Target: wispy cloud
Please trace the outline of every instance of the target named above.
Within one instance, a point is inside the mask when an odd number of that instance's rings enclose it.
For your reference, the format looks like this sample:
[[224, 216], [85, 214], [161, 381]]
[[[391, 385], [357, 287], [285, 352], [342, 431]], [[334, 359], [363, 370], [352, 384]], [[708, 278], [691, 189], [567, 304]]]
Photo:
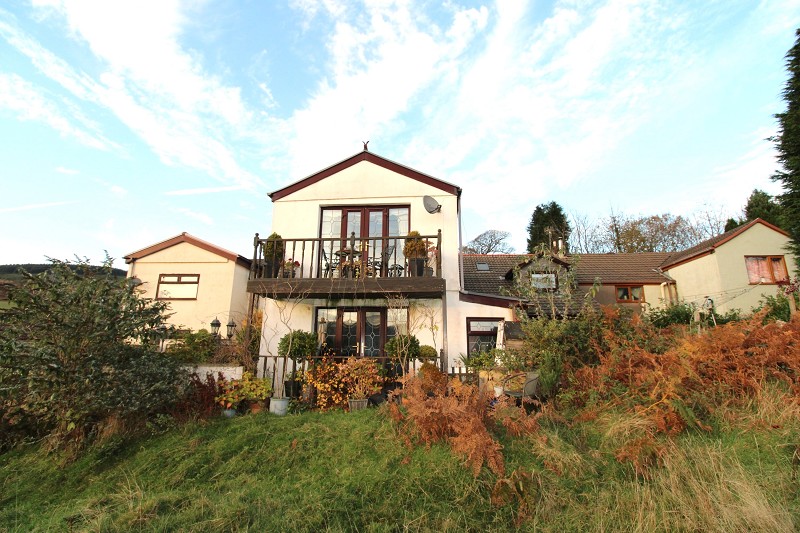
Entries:
[[76, 175], [80, 173], [78, 170], [67, 168], [62, 166], [58, 166], [55, 170], [59, 173], [67, 175]]
[[[33, 85], [16, 74], [8, 74], [0, 73], [0, 109], [6, 109], [15, 113], [17, 119], [44, 123], [59, 132], [62, 136], [72, 138], [85, 145], [96, 149], [107, 150], [114, 144], [95, 131], [91, 132], [76, 125], [76, 117], [63, 114], [62, 109], [69, 108], [60, 102], [55, 101]], [[77, 121], [86, 123], [90, 122], [80, 117]]]
[[73, 204], [78, 203], [74, 201], [61, 201], [59, 202], [52, 202], [32, 204], [25, 205], [21, 206], [9, 207], [0, 207], [0, 213], [4, 213], [24, 211], [39, 209], [43, 209]]
[[214, 223], [213, 219], [208, 215], [204, 213], [197, 212], [187, 208], [175, 208], [174, 211], [178, 213], [182, 214], [187, 217], [201, 222], [207, 225], [213, 225]]
[[239, 88], [226, 86], [215, 76], [205, 75], [201, 65], [179, 47], [177, 39], [186, 20], [176, 2], [149, 3], [144, 9], [139, 3], [126, 6], [118, 4], [42, 1], [35, 3], [46, 17], [63, 18], [75, 39], [88, 46], [105, 67], [96, 79], [73, 68], [18, 28], [12, 16], [0, 9], [0, 36], [29, 58], [39, 71], [88, 105], [100, 105], [110, 110], [166, 163], [198, 169], [224, 182], [232, 182], [249, 189], [261, 184], [261, 180], [242, 166], [229, 146], [231, 137], [247, 137], [249, 131], [258, 126], [240, 98]]
[[199, 195], [242, 190], [244, 188], [240, 186], [230, 186], [226, 187], [217, 187], [199, 188], [176, 190], [164, 192], [164, 195], [171, 196], [176, 196]]

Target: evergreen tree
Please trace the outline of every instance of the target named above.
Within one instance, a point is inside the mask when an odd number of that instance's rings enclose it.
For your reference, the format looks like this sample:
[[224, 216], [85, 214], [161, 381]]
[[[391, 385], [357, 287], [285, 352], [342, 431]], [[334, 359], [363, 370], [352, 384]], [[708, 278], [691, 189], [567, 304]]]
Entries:
[[779, 227], [783, 227], [784, 222], [783, 218], [783, 207], [769, 195], [763, 191], [755, 189], [751, 194], [744, 209], [746, 220], [749, 221], [759, 218]]
[[726, 222], [724, 227], [724, 231], [726, 232], [736, 228], [742, 224], [742, 222], [733, 218], [729, 218]]
[[553, 201], [547, 204], [541, 204], [536, 207], [532, 215], [528, 228], [528, 232], [527, 249], [528, 253], [533, 253], [542, 244], [551, 247], [553, 241], [562, 240], [564, 247], [562, 251], [568, 251], [568, 239], [571, 232], [571, 228], [567, 218], [561, 206], [557, 203]]
[[783, 97], [787, 105], [786, 111], [776, 115], [778, 122], [778, 133], [773, 139], [776, 143], [778, 154], [778, 159], [782, 167], [772, 178], [782, 183], [783, 191], [779, 198], [784, 210], [784, 229], [788, 231], [792, 240], [791, 250], [800, 265], [800, 29], [797, 29], [795, 45], [787, 53], [787, 69], [790, 75], [783, 92]]

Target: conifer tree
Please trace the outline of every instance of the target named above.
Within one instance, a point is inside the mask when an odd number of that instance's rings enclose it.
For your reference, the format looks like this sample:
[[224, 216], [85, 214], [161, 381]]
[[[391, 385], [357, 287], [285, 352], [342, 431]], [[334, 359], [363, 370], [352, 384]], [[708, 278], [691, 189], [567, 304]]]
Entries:
[[778, 133], [773, 139], [776, 143], [778, 158], [782, 168], [773, 175], [772, 179], [782, 183], [783, 191], [779, 198], [784, 211], [785, 227], [792, 239], [791, 250], [798, 264], [800, 264], [800, 29], [797, 29], [795, 45], [789, 50], [786, 57], [789, 74], [789, 78], [783, 91], [783, 97], [787, 105], [786, 111], [776, 115], [778, 122]]

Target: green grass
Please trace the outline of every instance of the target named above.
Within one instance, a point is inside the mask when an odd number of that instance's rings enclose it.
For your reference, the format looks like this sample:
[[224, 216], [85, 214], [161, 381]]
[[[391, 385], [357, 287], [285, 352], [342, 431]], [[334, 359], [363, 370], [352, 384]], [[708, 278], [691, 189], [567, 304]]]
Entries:
[[800, 437], [800, 418], [779, 408], [786, 398], [778, 393], [742, 410], [721, 413], [712, 433], [689, 432], [663, 444], [668, 451], [662, 465], [643, 478], [615, 459], [616, 449], [647, 430], [647, 423], [630, 415], [605, 413], [595, 421], [580, 423], [544, 422], [540, 435], [527, 438], [502, 437], [508, 473], [518, 467], [534, 473], [535, 484], [524, 495], [528, 510], [521, 517], [518, 502], [495, 508], [489, 500], [496, 478], [485, 470], [476, 478], [444, 445], [406, 449], [386, 417], [376, 409], [354, 413], [309, 413], [278, 418], [267, 413], [191, 424], [157, 436], [127, 442], [115, 438], [93, 448], [70, 464], [34, 446], [0, 456], [0, 531], [512, 531], [519, 516], [522, 531], [793, 531], [800, 522], [800, 502], [792, 458]]

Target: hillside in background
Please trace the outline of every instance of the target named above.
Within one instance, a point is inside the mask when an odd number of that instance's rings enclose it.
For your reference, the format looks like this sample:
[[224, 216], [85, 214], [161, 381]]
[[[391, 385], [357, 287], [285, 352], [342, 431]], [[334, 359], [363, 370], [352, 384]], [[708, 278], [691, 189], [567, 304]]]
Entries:
[[[0, 280], [20, 280], [23, 278], [20, 272], [22, 270], [26, 271], [32, 274], [37, 274], [46, 271], [52, 266], [49, 262], [44, 264], [18, 264], [0, 265]], [[112, 270], [115, 276], [124, 277], [127, 275], [127, 271], [117, 268], [113, 268]], [[100, 265], [92, 268], [101, 269]]]

